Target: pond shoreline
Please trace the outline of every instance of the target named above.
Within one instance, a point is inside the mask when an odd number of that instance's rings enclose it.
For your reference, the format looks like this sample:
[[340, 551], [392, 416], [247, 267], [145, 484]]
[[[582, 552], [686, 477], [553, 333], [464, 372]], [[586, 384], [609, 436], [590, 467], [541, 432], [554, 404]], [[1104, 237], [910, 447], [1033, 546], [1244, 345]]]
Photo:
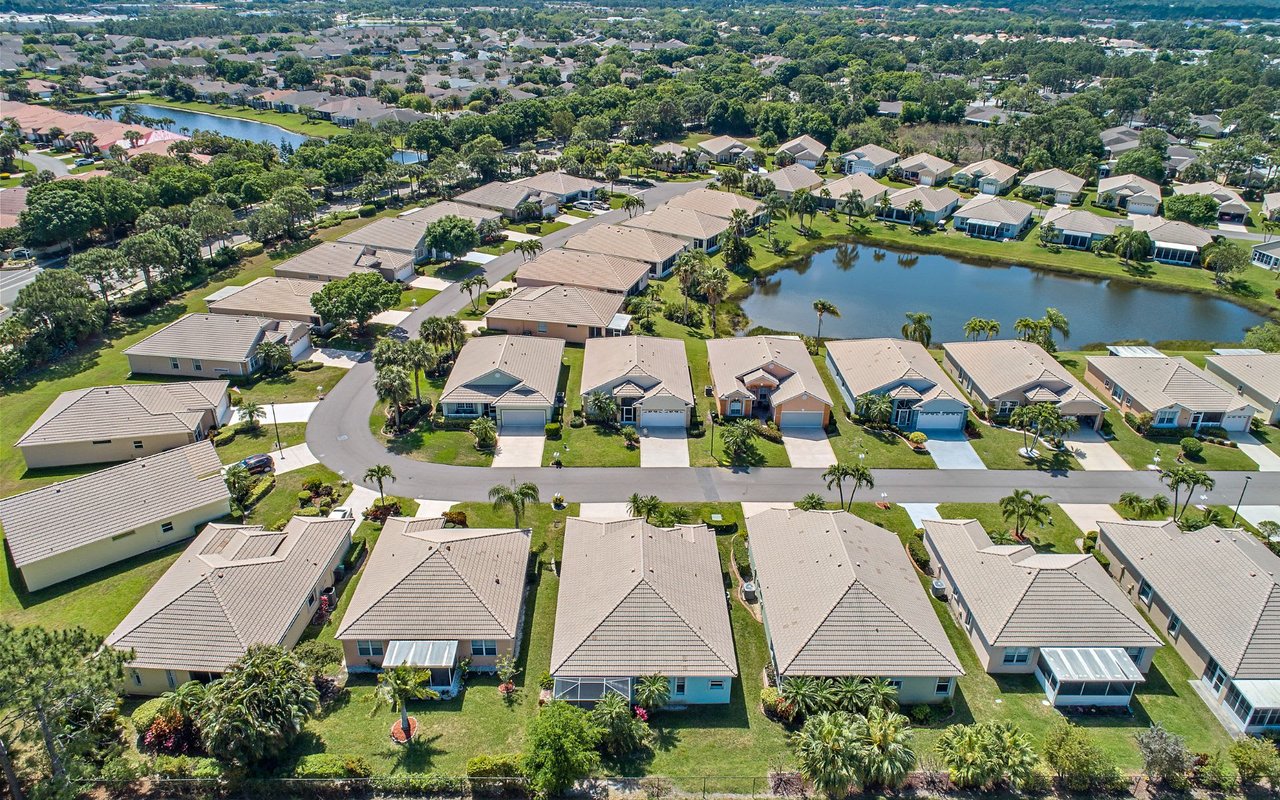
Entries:
[[[142, 97], [117, 100], [102, 104], [107, 108], [114, 108], [127, 105], [148, 106], [159, 109], [167, 109], [205, 116], [266, 126], [288, 135], [325, 140], [330, 137], [326, 135], [314, 134], [300, 130], [292, 130], [279, 124], [258, 119], [189, 108], [184, 104], [161, 97], [148, 95]], [[217, 105], [199, 103], [216, 109]]]

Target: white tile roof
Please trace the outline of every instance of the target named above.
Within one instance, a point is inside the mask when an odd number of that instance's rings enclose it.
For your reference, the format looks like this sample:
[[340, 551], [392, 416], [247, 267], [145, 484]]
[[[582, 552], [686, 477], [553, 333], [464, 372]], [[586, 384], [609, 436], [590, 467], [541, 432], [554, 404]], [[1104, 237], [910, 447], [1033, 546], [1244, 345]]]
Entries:
[[713, 339], [706, 342], [713, 383], [718, 396], [724, 398], [736, 392], [751, 395], [743, 379], [762, 370], [770, 373], [779, 383], [771, 399], [774, 405], [805, 393], [830, 406], [832, 402], [819, 373], [803, 342], [798, 337], [782, 336], [756, 336], [727, 339]]
[[892, 390], [896, 385], [926, 383], [928, 388], [920, 393], [923, 401], [945, 396], [968, 406], [963, 396], [924, 347], [917, 342], [898, 339], [878, 338], [871, 339], [830, 341], [826, 344], [827, 353], [838, 369], [849, 391], [855, 398], [865, 393]]
[[1092, 356], [1085, 359], [1101, 374], [1119, 386], [1143, 407], [1152, 411], [1176, 405], [1196, 411], [1229, 412], [1252, 407], [1248, 402], [1181, 357], [1144, 357]]
[[222, 314], [188, 314], [125, 350], [126, 355], [154, 356], [240, 362], [249, 360], [259, 343], [266, 341], [295, 342], [311, 328], [308, 324], [294, 321], [278, 321], [263, 317]]
[[955, 216], [973, 220], [1003, 224], [1021, 225], [1029, 219], [1034, 209], [1027, 204], [991, 195], [980, 194], [970, 199], [953, 214]]
[[584, 395], [622, 381], [635, 385], [647, 397], [659, 393], [669, 394], [692, 406], [694, 398], [685, 346], [683, 340], [644, 336], [622, 336], [590, 339], [586, 342], [580, 386]]
[[519, 288], [510, 295], [491, 306], [486, 315], [486, 320], [514, 320], [572, 324], [593, 327], [606, 327], [621, 309], [624, 302], [622, 295], [573, 286], [555, 285], [549, 286]]

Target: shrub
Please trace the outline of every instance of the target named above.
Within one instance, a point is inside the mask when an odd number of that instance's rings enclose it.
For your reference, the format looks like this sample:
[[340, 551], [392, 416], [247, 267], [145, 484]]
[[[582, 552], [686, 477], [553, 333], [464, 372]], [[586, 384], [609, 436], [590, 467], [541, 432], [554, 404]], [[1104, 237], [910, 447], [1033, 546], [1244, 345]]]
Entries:
[[909, 442], [913, 445], [918, 446], [923, 446], [927, 441], [927, 435], [919, 431], [914, 431], [907, 437]]
[[554, 688], [554, 678], [548, 671], [539, 678], [539, 688], [545, 690], [550, 690]]
[[762, 707], [766, 714], [776, 714], [778, 707], [781, 702], [781, 696], [777, 688], [772, 686], [765, 686], [760, 693], [760, 698]]
[[532, 234], [539, 234], [542, 230], [542, 226], [539, 224], [527, 224], [525, 227], [525, 232]]
[[236, 438], [237, 432], [237, 428], [230, 426], [219, 431], [218, 435], [213, 438], [213, 443], [215, 447], [223, 447], [233, 442]]
[[569, 423], [571, 428], [578, 429], [584, 427], [585, 421], [582, 417], [578, 416], [574, 416]]
[[300, 509], [296, 514], [296, 516], [305, 517], [320, 517], [322, 512], [320, 508], [312, 506]]
[[275, 484], [275, 476], [268, 475], [259, 480], [250, 491], [248, 496], [245, 501], [244, 507], [249, 508], [261, 501], [265, 496], [271, 492]]
[[1248, 785], [1256, 784], [1266, 778], [1274, 787], [1280, 780], [1280, 756], [1274, 743], [1268, 740], [1249, 736], [1234, 740], [1228, 751], [1232, 762], [1239, 773], [1241, 781]]
[[928, 573], [931, 567], [931, 558], [928, 551], [923, 542], [923, 535], [921, 531], [917, 530], [910, 535], [907, 544], [908, 553], [919, 569], [924, 572]]
[[446, 524], [451, 524], [455, 527], [467, 527], [467, 514], [463, 511], [446, 511], [441, 515]]
[[771, 421], [760, 427], [760, 436], [761, 438], [774, 443], [782, 443], [783, 437], [781, 432], [774, 423]]
[[376, 793], [395, 795], [402, 794], [447, 794], [457, 796], [465, 794], [467, 788], [465, 779], [432, 773], [413, 773], [392, 776], [374, 777], [369, 783], [370, 788]]
[[314, 671], [321, 672], [340, 663], [342, 659], [342, 648], [335, 641], [309, 640], [296, 645], [293, 652], [296, 658]]
[[316, 753], [302, 756], [293, 767], [292, 776], [296, 778], [315, 779], [363, 778], [372, 776], [372, 766], [362, 756], [349, 756], [327, 753]]
[[311, 502], [312, 496], [312, 492], [304, 489], [297, 493], [297, 498], [300, 507], [305, 507]]
[[358, 211], [358, 215], [363, 218], [373, 217], [377, 212], [377, 207], [371, 204], [367, 204], [359, 207]]
[[1098, 531], [1090, 531], [1085, 534], [1082, 544], [1082, 548], [1083, 552], [1088, 553], [1094, 552], [1097, 546], [1098, 536]]
[[467, 776], [471, 781], [473, 793], [484, 794], [503, 793], [520, 788], [524, 784], [522, 757], [518, 754], [499, 754], [497, 755], [480, 755], [469, 759], [466, 765]]
[[130, 715], [130, 719], [136, 731], [140, 734], [145, 733], [151, 726], [165, 702], [162, 698], [157, 697], [144, 702], [135, 709]]
[[547, 439], [557, 440], [561, 438], [562, 432], [562, 424], [558, 422], [551, 422], [546, 424], [545, 429], [545, 435]]
[[363, 539], [355, 540], [344, 558], [343, 563], [346, 572], [351, 572], [364, 556], [368, 548], [367, 542]]
[[921, 725], [926, 725], [933, 721], [935, 712], [933, 708], [926, 704], [917, 704], [910, 707], [908, 714], [914, 724]]
[[235, 246], [235, 248], [241, 257], [248, 258], [260, 255], [264, 252], [265, 248], [263, 243], [255, 241], [248, 241]]
[[1192, 437], [1187, 437], [1180, 440], [1179, 445], [1183, 453], [1187, 456], [1193, 458], [1200, 456], [1202, 454], [1204, 447], [1203, 443]]
[[1196, 771], [1196, 780], [1202, 786], [1213, 791], [1224, 792], [1234, 790], [1238, 784], [1238, 776], [1235, 768], [1220, 752], [1210, 755]]
[[384, 503], [376, 502], [364, 512], [364, 518], [381, 524], [385, 522], [388, 517], [400, 515], [401, 510], [398, 502], [394, 500], [388, 500]]
[[297, 362], [293, 365], [295, 370], [306, 372], [310, 372], [322, 369], [324, 365], [319, 362], [312, 360], [306, 360]]

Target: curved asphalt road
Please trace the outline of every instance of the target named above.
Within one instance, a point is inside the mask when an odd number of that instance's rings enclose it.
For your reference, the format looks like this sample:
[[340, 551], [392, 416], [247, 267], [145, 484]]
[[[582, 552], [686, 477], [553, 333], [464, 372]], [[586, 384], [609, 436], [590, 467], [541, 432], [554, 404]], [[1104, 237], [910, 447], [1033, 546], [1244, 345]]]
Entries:
[[[317, 406], [307, 425], [306, 443], [321, 463], [356, 483], [371, 464], [390, 464], [396, 476], [395, 494], [416, 498], [461, 501], [483, 500], [492, 485], [512, 480], [536, 482], [545, 498], [560, 492], [570, 502], [619, 502], [637, 491], [657, 495], [670, 502], [725, 501], [794, 501], [810, 491], [836, 497], [825, 489], [820, 469], [784, 468], [731, 469], [717, 468], [539, 468], [497, 469], [428, 463], [393, 454], [370, 432], [369, 420], [377, 401], [373, 387], [374, 369], [370, 361], [354, 366]], [[1112, 503], [1126, 490], [1149, 494], [1164, 490], [1155, 473], [1142, 471], [1046, 473], [1027, 470], [901, 470], [875, 470], [875, 490], [863, 490], [861, 500], [886, 499], [892, 502], [995, 502], [1016, 486], [1047, 494], [1058, 503]], [[1235, 505], [1247, 476], [1251, 477], [1245, 504], [1280, 503], [1280, 473], [1215, 472], [1216, 488], [1207, 494], [1209, 503]], [[427, 316], [454, 315], [466, 302], [466, 294], [446, 289], [417, 310], [399, 326], [412, 335]], [[614, 211], [543, 237], [544, 248], [550, 250], [584, 228], [625, 218], [625, 212]], [[705, 183], [663, 183], [643, 193], [648, 209]], [[516, 251], [498, 257], [481, 268], [492, 283], [515, 271], [524, 258]]]
[[20, 159], [28, 161], [39, 170], [48, 170], [52, 172], [55, 177], [62, 177], [70, 174], [70, 168], [67, 163], [57, 158], [40, 153], [32, 152], [20, 154]]

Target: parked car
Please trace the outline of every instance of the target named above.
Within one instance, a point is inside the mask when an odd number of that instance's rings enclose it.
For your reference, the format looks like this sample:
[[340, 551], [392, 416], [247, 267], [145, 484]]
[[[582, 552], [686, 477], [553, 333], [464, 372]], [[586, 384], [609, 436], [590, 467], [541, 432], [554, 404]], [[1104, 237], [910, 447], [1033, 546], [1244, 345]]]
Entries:
[[581, 200], [573, 203], [572, 208], [583, 211], [591, 211], [596, 210], [596, 205], [594, 202], [586, 200]]
[[608, 211], [612, 208], [609, 203], [604, 201], [593, 201], [592, 203], [594, 210], [603, 211]]
[[91, 166], [96, 163], [93, 159], [89, 158], [80, 158], [73, 161], [74, 166], [78, 167], [87, 166]]
[[274, 470], [274, 460], [270, 455], [264, 454], [257, 454], [248, 457], [240, 461], [239, 464], [247, 469], [250, 474], [259, 474]]
[[327, 517], [331, 519], [350, 519], [354, 516], [351, 507], [339, 506], [331, 509]]

